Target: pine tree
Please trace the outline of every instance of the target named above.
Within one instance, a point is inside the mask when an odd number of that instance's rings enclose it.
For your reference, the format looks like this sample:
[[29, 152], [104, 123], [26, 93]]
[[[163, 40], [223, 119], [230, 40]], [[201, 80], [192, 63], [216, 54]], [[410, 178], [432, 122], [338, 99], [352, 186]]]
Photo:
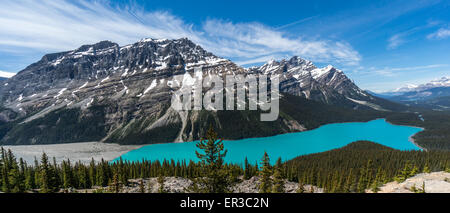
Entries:
[[90, 183], [89, 185], [93, 186], [97, 185], [97, 176], [96, 178], [97, 171], [95, 169], [96, 165], [94, 159], [92, 158], [90, 163], [89, 166], [89, 179]]
[[298, 187], [296, 191], [298, 193], [304, 193], [305, 191], [304, 185], [302, 180], [300, 179], [299, 178]]
[[3, 160], [3, 164], [1, 170], [2, 178], [1, 182], [2, 184], [2, 188], [1, 190], [6, 193], [10, 193], [11, 191], [11, 185], [10, 185], [8, 176], [9, 172], [8, 164], [5, 157], [1, 157], [5, 160]]
[[416, 175], [417, 174], [419, 170], [417, 166], [415, 164], [411, 171], [409, 175], [410, 177]]
[[114, 193], [120, 193], [121, 189], [121, 183], [119, 181], [119, 176], [117, 172], [115, 172], [113, 176], [113, 177], [110, 187], [110, 191]]
[[380, 190], [379, 187], [379, 186], [381, 182], [381, 167], [379, 167], [377, 171], [376, 177], [375, 178], [370, 188], [371, 188], [372, 192], [376, 193]]
[[145, 187], [144, 183], [143, 178], [141, 178], [139, 184], [139, 192], [141, 193], [145, 193]]
[[427, 162], [424, 167], [423, 169], [423, 173], [430, 173], [431, 171], [429, 167], [429, 166], [428, 162]]
[[281, 158], [279, 158], [276, 163], [273, 176], [273, 183], [272, 192], [275, 193], [283, 193], [285, 192], [284, 187], [284, 179], [282, 175], [282, 167]]
[[165, 187], [164, 185], [165, 179], [163, 175], [160, 175], [157, 179], [157, 181], [159, 185], [159, 187], [158, 192], [161, 193], [165, 193]]
[[14, 193], [23, 193], [25, 190], [25, 181], [24, 177], [21, 173], [18, 165], [16, 161], [14, 159], [11, 163], [12, 167], [9, 172], [8, 175], [9, 181], [8, 181], [11, 187], [11, 192]]
[[349, 193], [353, 191], [354, 185], [353, 168], [350, 168], [350, 170], [345, 182], [343, 189], [344, 194], [345, 193]]
[[57, 181], [55, 177], [55, 171], [54, 171], [52, 166], [50, 165], [49, 164], [47, 155], [44, 152], [41, 158], [40, 175], [40, 193], [51, 193], [56, 191], [58, 186], [57, 185]]
[[412, 170], [411, 165], [409, 161], [407, 161], [402, 171], [400, 172], [395, 179], [398, 183], [405, 181], [408, 177], [409, 179]]
[[366, 183], [367, 179], [367, 175], [366, 171], [368, 171], [364, 168], [361, 168], [360, 174], [357, 187], [357, 192], [360, 193], [364, 193], [366, 188], [367, 182]]
[[271, 178], [272, 174], [272, 170], [270, 164], [270, 160], [268, 155], [266, 151], [262, 159], [261, 177], [259, 191], [261, 193], [270, 193], [272, 188], [272, 182]]
[[32, 190], [36, 188], [35, 179], [35, 174], [33, 169], [30, 168], [26, 170], [25, 175], [25, 186], [26, 190]]
[[245, 157], [244, 166], [244, 179], [247, 180], [251, 178], [251, 166], [249, 165], [247, 157]]
[[199, 181], [201, 186], [204, 187], [204, 192], [211, 193], [224, 193], [228, 192], [228, 188], [230, 183], [227, 172], [224, 168], [224, 160], [223, 160], [227, 153], [227, 150], [224, 150], [224, 147], [222, 139], [219, 139], [217, 134], [211, 126], [206, 134], [206, 139], [201, 139], [200, 142], [196, 144], [197, 148], [201, 149], [203, 153], [196, 152], [197, 157], [201, 160], [201, 163], [204, 168], [203, 174], [204, 178], [200, 178]]
[[35, 156], [34, 161], [34, 179], [35, 187], [33, 188], [38, 189], [40, 188], [41, 179], [40, 181], [40, 167], [39, 162]]
[[71, 186], [72, 188], [72, 174], [71, 170], [70, 161], [67, 162], [63, 161], [62, 163], [63, 181], [63, 186], [66, 193]]

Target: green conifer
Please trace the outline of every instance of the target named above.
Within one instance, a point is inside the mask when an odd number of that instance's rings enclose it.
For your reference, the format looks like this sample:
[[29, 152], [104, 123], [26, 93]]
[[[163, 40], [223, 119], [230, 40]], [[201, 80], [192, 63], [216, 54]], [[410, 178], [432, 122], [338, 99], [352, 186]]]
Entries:
[[271, 180], [272, 173], [272, 169], [270, 165], [270, 160], [268, 155], [267, 152], [265, 152], [262, 159], [262, 165], [261, 172], [260, 177], [261, 175], [259, 190], [260, 193], [270, 193], [272, 188], [272, 178]]

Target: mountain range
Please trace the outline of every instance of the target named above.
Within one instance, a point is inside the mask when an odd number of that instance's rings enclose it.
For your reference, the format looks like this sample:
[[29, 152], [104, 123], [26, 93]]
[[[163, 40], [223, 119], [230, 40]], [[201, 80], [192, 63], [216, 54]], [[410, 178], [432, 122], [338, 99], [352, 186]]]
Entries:
[[[278, 61], [273, 60], [261, 66], [244, 68], [226, 59], [214, 55], [188, 39], [184, 38], [175, 40], [161, 39], [143, 39], [133, 44], [122, 46], [109, 41], [104, 41], [91, 45], [84, 45], [75, 50], [44, 55], [41, 60], [30, 65], [16, 75], [1, 82], [0, 89], [0, 144], [41, 144], [98, 141], [126, 144], [142, 144], [198, 140], [208, 125], [214, 125], [221, 136], [228, 140], [249, 137], [266, 136], [315, 128], [326, 123], [373, 119], [382, 116], [385, 112], [406, 110], [403, 106], [372, 95], [360, 88], [340, 70], [330, 65], [322, 68], [317, 67], [311, 62], [296, 56], [289, 59]], [[192, 75], [197, 66], [201, 66], [204, 76], [214, 73], [219, 75], [254, 74], [265, 74], [271, 77], [276, 76], [280, 77], [280, 90], [282, 94], [280, 102], [280, 115], [277, 121], [269, 122], [259, 122], [259, 111], [189, 111], [179, 112], [170, 108], [172, 94], [180, 85], [173, 77]]]
[[374, 94], [374, 95], [411, 106], [426, 108], [440, 111], [445, 110], [450, 110], [450, 77], [443, 77], [440, 79], [434, 80], [428, 83], [423, 84], [419, 85], [409, 85], [405, 87], [402, 87], [390, 92], [378, 94]]

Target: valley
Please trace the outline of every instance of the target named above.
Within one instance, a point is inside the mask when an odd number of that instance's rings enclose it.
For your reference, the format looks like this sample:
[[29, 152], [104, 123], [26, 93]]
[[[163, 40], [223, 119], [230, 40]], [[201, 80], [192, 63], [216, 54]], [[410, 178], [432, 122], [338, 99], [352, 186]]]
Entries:
[[[8, 192], [80, 192], [85, 191], [101, 193], [146, 191], [144, 184], [159, 184], [159, 190], [146, 186], [152, 192], [163, 192], [165, 178], [173, 185], [181, 184], [191, 189], [176, 188], [175, 192], [185, 192], [210, 190], [207, 176], [218, 172], [227, 184], [222, 190], [253, 192], [285, 192], [282, 185], [288, 187], [289, 192], [303, 192], [303, 185], [321, 192], [365, 192], [370, 189], [377, 191], [382, 184], [395, 180], [403, 181], [421, 171], [425, 173], [449, 170], [450, 112], [445, 110], [445, 97], [434, 96], [412, 102], [375, 94], [362, 90], [341, 70], [331, 65], [319, 68], [310, 61], [294, 56], [288, 59], [272, 60], [260, 66], [244, 68], [227, 59], [216, 56], [186, 38], [178, 39], [143, 39], [133, 44], [122, 46], [110, 41], [105, 41], [64, 52], [49, 54], [0, 84], [0, 145], [13, 151], [3, 151], [2, 190]], [[201, 76], [229, 76], [261, 74], [280, 79], [279, 117], [275, 121], [265, 122], [260, 121], [261, 110], [207, 110], [177, 111], [170, 107], [172, 96], [186, 82], [193, 82], [194, 67], [201, 67]], [[222, 139], [228, 154], [217, 162], [224, 163], [217, 171], [208, 169], [197, 153], [199, 140], [210, 136], [209, 127], [217, 136], [211, 140]], [[277, 182], [278, 188], [264, 188], [263, 182]], [[202, 188], [186, 179], [200, 181]], [[51, 179], [40, 179], [51, 173]], [[206, 93], [213, 87], [204, 87]], [[249, 100], [245, 100], [244, 105], [250, 105]], [[250, 89], [244, 84], [245, 92]], [[9, 179], [16, 181], [10, 185]]]

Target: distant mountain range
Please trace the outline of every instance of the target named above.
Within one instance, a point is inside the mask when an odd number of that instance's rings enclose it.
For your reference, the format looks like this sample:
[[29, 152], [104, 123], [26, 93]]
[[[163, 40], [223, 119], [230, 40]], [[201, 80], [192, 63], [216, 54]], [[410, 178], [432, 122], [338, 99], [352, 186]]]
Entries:
[[[277, 61], [271, 61], [261, 66], [248, 68], [243, 68], [228, 60], [214, 55], [186, 38], [174, 40], [162, 39], [144, 39], [136, 43], [124, 46], [108, 41], [104, 41], [91, 45], [84, 45], [75, 50], [45, 55], [41, 59], [0, 84], [0, 144], [40, 144], [88, 141], [99, 141], [132, 144], [154, 143], [178, 141], [189, 141], [199, 139], [208, 124], [214, 124], [223, 138], [231, 139], [271, 135], [314, 128], [325, 123], [372, 119], [387, 111], [404, 110], [403, 106], [372, 95], [362, 90], [340, 70], [332, 66], [318, 68], [311, 62], [298, 57]], [[259, 111], [200, 111], [178, 112], [169, 107], [172, 93], [178, 88], [172, 78], [177, 75], [193, 74], [195, 66], [203, 66], [203, 76], [213, 73], [221, 75], [251, 74], [263, 74], [280, 77], [280, 89], [283, 94], [281, 99], [279, 120], [272, 122], [259, 122]]]
[[415, 106], [427, 108], [437, 110], [449, 110], [450, 108], [449, 99], [450, 101], [450, 77], [442, 77], [441, 79], [435, 80], [425, 84], [417, 85], [410, 85], [395, 90], [391, 92], [376, 94], [373, 93], [373, 95], [384, 98], [394, 101], [406, 104], [410, 106]]

